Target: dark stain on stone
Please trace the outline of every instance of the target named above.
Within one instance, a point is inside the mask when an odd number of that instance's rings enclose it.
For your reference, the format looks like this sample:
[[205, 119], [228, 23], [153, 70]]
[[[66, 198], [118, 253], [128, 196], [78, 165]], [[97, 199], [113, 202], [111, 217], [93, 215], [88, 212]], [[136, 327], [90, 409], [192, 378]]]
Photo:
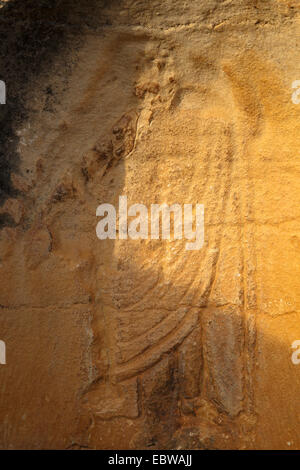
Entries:
[[[18, 172], [19, 164], [18, 148], [19, 138], [16, 133], [30, 110], [30, 104], [26, 98], [28, 92], [42, 73], [50, 71], [55, 57], [71, 47], [78, 47], [84, 31], [99, 27], [99, 17], [97, 13], [110, 2], [103, 0], [38, 0], [9, 0], [0, 10], [0, 79], [6, 83], [6, 105], [0, 105], [0, 207], [8, 197], [15, 197], [19, 194], [11, 182], [11, 173]], [[44, 90], [47, 97], [45, 111], [52, 111], [55, 98], [50, 86]], [[0, 220], [0, 228], [6, 225], [11, 225], [10, 217], [4, 213]], [[68, 73], [68, 63], [66, 63], [66, 73]]]

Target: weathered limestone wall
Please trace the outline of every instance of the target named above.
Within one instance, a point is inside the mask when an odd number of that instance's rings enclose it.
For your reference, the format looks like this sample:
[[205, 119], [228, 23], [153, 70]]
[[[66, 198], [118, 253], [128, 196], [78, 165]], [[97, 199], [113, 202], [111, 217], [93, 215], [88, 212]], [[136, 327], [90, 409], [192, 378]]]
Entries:
[[[16, 63], [7, 57], [9, 80], [7, 109], [1, 113], [6, 160], [3, 169], [0, 245], [0, 339], [6, 342], [7, 364], [0, 366], [0, 448], [87, 448], [300, 449], [299, 399], [300, 367], [291, 361], [293, 341], [300, 340], [300, 206], [299, 161], [300, 105], [292, 101], [292, 82], [300, 80], [299, 1], [271, 0], [140, 1], [126, 0], [108, 2], [66, 2], [65, 9], [30, 13], [33, 24], [42, 24], [40, 48], [52, 23], [61, 21], [62, 41], [50, 52], [51, 41], [45, 42], [45, 52], [32, 57], [32, 68], [24, 58], [30, 50], [7, 37], [19, 64], [23, 64], [30, 79], [15, 77]], [[199, 251], [186, 251], [185, 240], [99, 240], [96, 235], [96, 207], [105, 202], [118, 207], [119, 195], [127, 195], [129, 204], [205, 204], [205, 244]], [[30, 7], [20, 16], [16, 35], [21, 35]], [[8, 14], [9, 4], [0, 10], [0, 20]]]

